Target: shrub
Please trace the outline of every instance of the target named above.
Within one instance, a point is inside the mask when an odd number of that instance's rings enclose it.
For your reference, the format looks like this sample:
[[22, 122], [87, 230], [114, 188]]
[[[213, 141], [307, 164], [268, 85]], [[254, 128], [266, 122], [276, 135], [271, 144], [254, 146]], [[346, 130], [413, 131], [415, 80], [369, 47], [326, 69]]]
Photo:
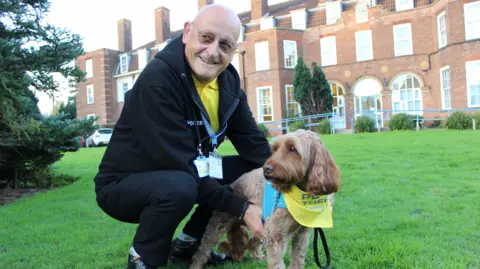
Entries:
[[[480, 129], [480, 113], [474, 113], [476, 114], [472, 114], [471, 117], [475, 119], [476, 123], [476, 128], [477, 130]], [[472, 129], [473, 127], [473, 121], [472, 123]]]
[[463, 112], [459, 111], [457, 111], [453, 113], [447, 118], [446, 127], [449, 129], [462, 130], [471, 129], [472, 127], [472, 117]]
[[441, 127], [442, 123], [442, 121], [440, 117], [439, 116], [435, 116], [435, 120], [433, 122], [431, 126], [432, 128], [436, 128]]
[[303, 120], [299, 120], [301, 121], [295, 121], [288, 124], [288, 130], [289, 132], [293, 132], [300, 129], [306, 129], [306, 128], [305, 124]]
[[331, 124], [329, 119], [325, 119], [321, 121], [316, 130], [318, 134], [330, 134], [331, 132]]
[[410, 130], [415, 128], [416, 126], [416, 122], [415, 124], [416, 118], [412, 119], [413, 116], [410, 116], [404, 113], [400, 113], [393, 116], [388, 123], [388, 126], [390, 130]]
[[265, 137], [269, 137], [269, 129], [264, 124], [260, 123], [259, 125], [258, 123], [258, 128], [264, 133]]
[[374, 132], [375, 128], [375, 123], [373, 119], [367, 116], [361, 116], [357, 118], [354, 124], [354, 129], [356, 133], [370, 132]]

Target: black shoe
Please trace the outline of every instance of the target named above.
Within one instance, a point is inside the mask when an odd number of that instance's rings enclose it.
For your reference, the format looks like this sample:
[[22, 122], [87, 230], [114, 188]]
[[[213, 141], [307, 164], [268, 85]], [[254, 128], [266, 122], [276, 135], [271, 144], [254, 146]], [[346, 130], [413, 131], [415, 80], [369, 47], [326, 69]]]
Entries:
[[[193, 256], [197, 250], [199, 246], [199, 242], [186, 242], [177, 238], [173, 240], [171, 250], [171, 255], [170, 257], [173, 263], [179, 262], [183, 262], [190, 263]], [[222, 253], [218, 253], [212, 250], [208, 262], [209, 265], [220, 265], [224, 264], [227, 260], [231, 260], [232, 258]]]
[[135, 257], [133, 255], [129, 254], [128, 259], [127, 269], [155, 269], [155, 268], [148, 265], [143, 262], [141, 258]]

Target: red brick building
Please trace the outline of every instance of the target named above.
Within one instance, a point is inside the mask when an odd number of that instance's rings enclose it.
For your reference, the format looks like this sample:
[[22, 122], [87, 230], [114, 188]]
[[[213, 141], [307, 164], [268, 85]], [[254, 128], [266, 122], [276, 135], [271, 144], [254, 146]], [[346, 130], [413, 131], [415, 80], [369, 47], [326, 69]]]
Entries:
[[[379, 126], [385, 126], [386, 113], [377, 111], [404, 111], [431, 117], [440, 113], [423, 112], [430, 109], [448, 109], [480, 108], [480, 1], [462, 0], [368, 0], [352, 1], [294, 0], [268, 6], [268, 0], [251, 0], [251, 11], [239, 14], [243, 24], [239, 48], [232, 62], [238, 70], [252, 110], [258, 122], [276, 121], [286, 117], [288, 112], [301, 113], [298, 105], [293, 99], [293, 86], [294, 68], [298, 58], [302, 56], [309, 67], [313, 61], [321, 67], [330, 83], [334, 98], [335, 124], [337, 129], [350, 128], [354, 119], [361, 115], [375, 115]], [[87, 82], [78, 85], [77, 114], [81, 117], [93, 114], [100, 117], [98, 124], [112, 126], [118, 118], [123, 105], [123, 91], [130, 89], [144, 66], [171, 38], [179, 35], [182, 30], [171, 32], [168, 8], [161, 7], [155, 10], [155, 40], [132, 51], [131, 22], [125, 19], [118, 22], [119, 51], [102, 49], [85, 54], [77, 59], [77, 64], [91, 74]], [[214, 1], [199, 1], [199, 7], [208, 4]]]

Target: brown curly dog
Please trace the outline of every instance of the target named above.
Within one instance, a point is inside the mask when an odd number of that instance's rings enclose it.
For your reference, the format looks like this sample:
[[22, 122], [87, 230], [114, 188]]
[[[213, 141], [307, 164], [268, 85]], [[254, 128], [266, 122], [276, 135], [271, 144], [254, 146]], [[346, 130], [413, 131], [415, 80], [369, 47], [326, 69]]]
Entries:
[[[266, 179], [270, 181], [275, 189], [282, 191], [288, 191], [294, 184], [302, 191], [317, 195], [323, 195], [335, 193], [340, 187], [340, 173], [334, 160], [323, 144], [318, 134], [311, 131], [298, 130], [275, 138], [271, 145], [272, 155], [266, 162], [263, 168], [256, 169], [243, 175], [231, 185], [235, 192], [257, 205], [261, 206]], [[241, 260], [246, 250], [250, 251], [252, 258], [261, 260], [265, 258], [262, 250], [263, 242], [254, 236], [250, 238], [245, 224], [230, 214], [222, 212], [215, 212], [210, 220], [198, 250], [195, 254], [190, 269], [203, 268], [207, 261], [210, 251], [219, 241], [221, 236], [227, 233], [227, 241], [220, 244], [220, 250], [231, 255], [234, 260]], [[287, 209], [279, 208], [265, 222], [266, 232], [268, 236], [266, 246], [268, 268], [286, 268], [283, 259], [287, 248], [287, 244], [292, 238], [292, 250], [290, 254], [290, 269], [304, 268], [306, 255], [309, 244], [309, 240], [312, 229], [301, 225], [292, 217]], [[333, 199], [329, 202], [333, 204]]]

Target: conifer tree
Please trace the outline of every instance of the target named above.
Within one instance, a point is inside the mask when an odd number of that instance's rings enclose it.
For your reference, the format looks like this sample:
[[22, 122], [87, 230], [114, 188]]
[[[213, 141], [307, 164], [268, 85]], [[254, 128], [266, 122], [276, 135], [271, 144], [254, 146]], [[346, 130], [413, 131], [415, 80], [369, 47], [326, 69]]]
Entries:
[[67, 65], [84, 52], [82, 42], [78, 35], [73, 35], [65, 29], [61, 29], [44, 22], [44, 15], [48, 12], [50, 5], [49, 0], [2, 0], [0, 7], [0, 165], [1, 183], [15, 187], [19, 180], [26, 185], [47, 186], [52, 178], [48, 171], [50, 166], [62, 157], [63, 152], [78, 150], [78, 145], [73, 138], [79, 135], [92, 132], [95, 127], [92, 123], [97, 119], [89, 119], [79, 120], [66, 118], [64, 114], [44, 118], [40, 113], [37, 104], [38, 100], [32, 90], [45, 92], [50, 95], [58, 89], [58, 85], [53, 78], [54, 73], [60, 74], [67, 78], [72, 85], [83, 80], [86, 73], [75, 66]]
[[324, 73], [318, 65], [314, 61], [312, 64], [312, 73], [305, 63], [302, 57], [299, 57], [297, 64], [295, 68], [295, 73], [293, 83], [295, 100], [300, 104], [303, 116], [327, 113], [332, 111], [333, 98], [329, 84]]

